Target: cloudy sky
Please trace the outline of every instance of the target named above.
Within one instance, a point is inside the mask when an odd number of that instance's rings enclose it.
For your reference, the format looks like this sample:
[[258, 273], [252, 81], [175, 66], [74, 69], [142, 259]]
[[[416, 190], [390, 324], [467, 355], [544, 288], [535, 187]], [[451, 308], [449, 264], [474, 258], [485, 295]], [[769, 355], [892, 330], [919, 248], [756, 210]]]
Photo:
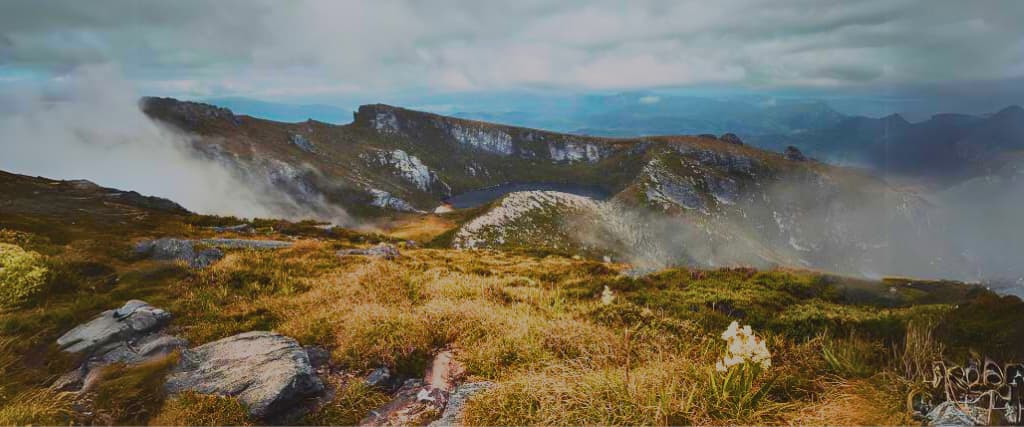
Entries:
[[513, 90], [588, 92], [606, 91], [717, 88], [839, 94], [942, 95], [970, 102], [1020, 102], [1024, 60], [1024, 1], [749, 1], [745, 0], [640, 2], [605, 1], [308, 1], [65, 1], [0, 1], [0, 90], [48, 84], [83, 66], [114, 66], [140, 93], [195, 98], [235, 96], [294, 103], [328, 102], [345, 97], [373, 98], [407, 94], [478, 93]]

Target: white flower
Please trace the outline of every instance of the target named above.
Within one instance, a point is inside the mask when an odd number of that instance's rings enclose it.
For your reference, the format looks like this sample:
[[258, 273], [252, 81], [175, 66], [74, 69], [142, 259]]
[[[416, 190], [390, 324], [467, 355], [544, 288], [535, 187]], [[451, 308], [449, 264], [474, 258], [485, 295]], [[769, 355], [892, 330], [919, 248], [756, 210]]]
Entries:
[[606, 284], [602, 293], [601, 299], [602, 305], [609, 305], [614, 302], [615, 296], [612, 290], [611, 290]]
[[733, 321], [720, 337], [727, 342], [726, 354], [715, 365], [716, 370], [725, 372], [729, 368], [744, 363], [749, 363], [758, 365], [765, 370], [771, 366], [771, 355], [764, 340], [756, 336], [751, 327], [747, 325], [740, 327], [737, 321]]

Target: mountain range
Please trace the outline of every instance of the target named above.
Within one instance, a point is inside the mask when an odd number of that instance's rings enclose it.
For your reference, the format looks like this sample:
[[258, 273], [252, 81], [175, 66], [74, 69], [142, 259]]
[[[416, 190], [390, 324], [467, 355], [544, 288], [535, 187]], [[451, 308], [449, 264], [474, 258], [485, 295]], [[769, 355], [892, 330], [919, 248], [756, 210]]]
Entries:
[[[271, 186], [288, 195], [285, 216], [378, 225], [385, 218], [414, 218], [436, 211], [448, 224], [432, 244], [452, 247], [545, 250], [627, 260], [646, 269], [672, 265], [792, 265], [869, 276], [886, 274], [945, 275], [979, 271], [959, 248], [945, 243], [950, 225], [943, 223], [944, 210], [924, 195], [894, 187], [862, 170], [835, 166], [809, 159], [794, 148], [782, 154], [752, 147], [733, 134], [618, 138], [583, 136], [462, 119], [379, 104], [360, 106], [350, 124], [336, 125], [310, 120], [293, 124], [243, 116], [221, 107], [166, 98], [145, 98], [141, 106], [148, 116], [191, 136], [191, 147], [199, 154], [215, 160], [252, 182]], [[493, 197], [448, 214], [445, 203], [482, 189], [493, 189]], [[576, 191], [580, 186], [596, 190], [601, 197]], [[510, 194], [504, 188], [528, 190]]]

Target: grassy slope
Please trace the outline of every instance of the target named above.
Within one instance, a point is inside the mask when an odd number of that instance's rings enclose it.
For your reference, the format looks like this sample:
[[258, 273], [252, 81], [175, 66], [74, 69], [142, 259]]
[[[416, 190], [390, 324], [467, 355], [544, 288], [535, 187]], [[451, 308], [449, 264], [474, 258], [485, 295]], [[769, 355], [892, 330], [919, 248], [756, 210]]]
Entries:
[[[473, 424], [909, 423], [902, 399], [918, 372], [904, 368], [942, 356], [936, 342], [905, 352], [908, 323], [932, 331], [948, 357], [960, 358], [971, 351], [1009, 360], [1024, 356], [1015, 315], [1022, 307], [1021, 301], [955, 283], [925, 283], [898, 279], [884, 283], [852, 280], [803, 271], [706, 270], [673, 269], [635, 280], [618, 274], [628, 266], [567, 258], [493, 251], [407, 250], [397, 262], [334, 255], [335, 249], [377, 240], [371, 236], [278, 223], [272, 238], [299, 238], [297, 246], [276, 252], [234, 251], [213, 267], [199, 272], [128, 256], [130, 240], [147, 236], [205, 236], [214, 234], [200, 225], [234, 221], [109, 203], [56, 182], [3, 176], [4, 205], [0, 205], [0, 240], [45, 254], [56, 275], [48, 292], [0, 315], [0, 424], [67, 422], [70, 398], [45, 391], [44, 385], [75, 362], [52, 347], [54, 339], [69, 328], [131, 298], [140, 298], [173, 312], [173, 331], [196, 345], [252, 329], [272, 329], [295, 337], [304, 344], [326, 346], [338, 368], [356, 376], [382, 364], [416, 376], [436, 350], [451, 346], [471, 377], [495, 380], [500, 386], [473, 401], [466, 416]], [[94, 418], [80, 422], [144, 423], [253, 422], [240, 417], [235, 402], [186, 395], [185, 399], [210, 410], [199, 410], [151, 391], [163, 364], [121, 370], [102, 384]], [[733, 318], [749, 324], [768, 339], [774, 366], [752, 384], [739, 385], [732, 397], [714, 392], [717, 379], [711, 368], [724, 346], [717, 336]], [[349, 423], [386, 398], [350, 382], [324, 411], [309, 418], [314, 423]], [[602, 305], [599, 294], [606, 285], [617, 295], [613, 304]], [[736, 398], [755, 394], [764, 387], [763, 399], [752, 402]], [[133, 401], [113, 397], [143, 395]]]

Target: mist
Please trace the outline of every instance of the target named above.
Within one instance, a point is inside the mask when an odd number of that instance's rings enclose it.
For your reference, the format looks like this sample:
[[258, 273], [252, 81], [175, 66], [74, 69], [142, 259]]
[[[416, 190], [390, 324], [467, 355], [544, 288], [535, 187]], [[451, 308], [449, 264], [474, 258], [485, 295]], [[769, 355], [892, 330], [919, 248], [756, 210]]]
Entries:
[[140, 97], [113, 66], [92, 66], [81, 68], [47, 86], [0, 94], [0, 104], [5, 106], [0, 113], [0, 170], [57, 179], [87, 179], [100, 185], [169, 199], [194, 212], [243, 217], [280, 217], [292, 219], [316, 219], [342, 224], [349, 223], [349, 216], [339, 207], [316, 201], [297, 200], [266, 177], [222, 159], [211, 158], [194, 149], [191, 136], [154, 122], [142, 113], [138, 104]]
[[713, 267], [746, 266], [766, 269], [776, 266], [800, 267], [871, 279], [893, 276], [964, 281], [981, 284], [1001, 293], [1024, 296], [1024, 227], [1019, 226], [1024, 208], [1024, 167], [1011, 165], [997, 174], [978, 178], [938, 193], [916, 193], [882, 185], [864, 193], [841, 189], [818, 180], [790, 179], [747, 193], [730, 214], [708, 215], [693, 211], [672, 215], [610, 201], [601, 205], [598, 227], [565, 227], [568, 232], [587, 247], [604, 248], [642, 272], [677, 266]]

